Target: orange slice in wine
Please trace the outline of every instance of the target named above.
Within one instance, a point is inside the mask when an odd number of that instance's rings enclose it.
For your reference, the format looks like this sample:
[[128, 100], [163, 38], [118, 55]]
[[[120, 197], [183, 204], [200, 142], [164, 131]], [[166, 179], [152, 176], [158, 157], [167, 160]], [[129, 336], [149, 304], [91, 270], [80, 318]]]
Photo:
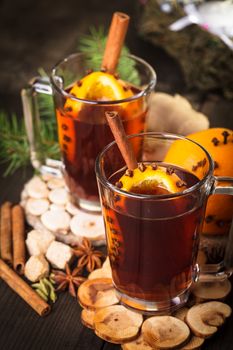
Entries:
[[[100, 101], [109, 101], [122, 100], [127, 98], [133, 96], [131, 89], [127, 88], [125, 83], [116, 78], [115, 76], [108, 73], [102, 72], [94, 72], [87, 75], [73, 86], [70, 92], [70, 94], [77, 98], [85, 100]], [[81, 108], [83, 103], [73, 99], [69, 98], [66, 102], [65, 109], [69, 110], [69, 114], [75, 117]]]
[[167, 192], [172, 193], [180, 192], [182, 190], [186, 188], [186, 184], [179, 178], [172, 168], [166, 168], [162, 166], [153, 165], [148, 165], [140, 164], [138, 168], [133, 170], [132, 172], [127, 171], [120, 179], [117, 185], [123, 190], [129, 192], [144, 194], [166, 194]]

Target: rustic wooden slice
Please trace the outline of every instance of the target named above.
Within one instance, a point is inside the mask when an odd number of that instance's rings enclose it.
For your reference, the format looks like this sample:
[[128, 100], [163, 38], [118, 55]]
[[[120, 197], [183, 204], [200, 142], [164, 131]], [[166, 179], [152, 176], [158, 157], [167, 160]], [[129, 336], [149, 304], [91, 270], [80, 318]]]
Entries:
[[143, 337], [148, 344], [153, 348], [164, 349], [171, 349], [183, 345], [188, 339], [190, 335], [190, 331], [187, 325], [182, 321], [172, 316], [155, 316], [149, 318], [145, 320], [142, 326], [142, 331]]
[[181, 320], [181, 321], [185, 321], [186, 316], [189, 309], [188, 307], [182, 307], [182, 308], [176, 311], [173, 316]]
[[80, 304], [85, 308], [91, 309], [93, 310], [116, 304], [119, 302], [119, 301], [116, 295], [114, 287], [110, 278], [97, 278], [95, 279], [87, 280], [79, 287], [77, 296]]
[[178, 349], [183, 350], [196, 350], [200, 349], [200, 348], [204, 342], [205, 341], [204, 338], [193, 336], [192, 336], [188, 343], [183, 346], [180, 348]]
[[143, 319], [142, 315], [129, 310], [121, 305], [112, 305], [99, 310], [95, 313], [94, 320], [94, 326], [96, 335], [105, 340], [114, 343], [118, 344], [129, 341], [133, 339], [138, 335]]
[[94, 329], [94, 319], [95, 311], [93, 310], [88, 309], [84, 308], [81, 313], [81, 321], [83, 325], [89, 328]]
[[192, 289], [192, 293], [195, 297], [196, 301], [199, 302], [209, 300], [223, 300], [230, 293], [231, 289], [231, 283], [227, 278], [225, 281], [217, 282], [198, 282], [194, 284]]
[[219, 326], [223, 325], [225, 318], [229, 317], [231, 313], [231, 309], [228, 305], [221, 302], [216, 301], [212, 301], [201, 304], [193, 305], [189, 310], [186, 317], [186, 321], [193, 333], [197, 336], [205, 338], [209, 337], [217, 331]]
[[105, 278], [112, 278], [112, 276], [111, 269], [109, 269], [99, 268], [94, 270], [88, 275], [88, 279]]
[[149, 344], [148, 345], [141, 334], [137, 339], [134, 340], [121, 345], [121, 348], [124, 350], [152, 350], [155, 348], [152, 348]]

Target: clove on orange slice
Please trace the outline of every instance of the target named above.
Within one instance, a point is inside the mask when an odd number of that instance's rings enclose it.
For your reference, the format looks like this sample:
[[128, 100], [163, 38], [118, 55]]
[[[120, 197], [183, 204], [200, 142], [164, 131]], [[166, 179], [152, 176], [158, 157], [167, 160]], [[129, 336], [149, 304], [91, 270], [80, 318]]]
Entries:
[[[108, 73], [95, 71], [87, 75], [82, 79], [77, 82], [71, 89], [70, 94], [77, 98], [81, 100], [98, 101], [108, 101], [123, 100], [133, 96], [133, 93], [126, 83], [121, 80], [117, 79], [114, 75]], [[82, 107], [82, 102], [75, 99], [69, 98], [65, 104], [65, 108], [70, 116], [77, 117], [78, 113]]]
[[[124, 175], [120, 179], [117, 185], [123, 190], [129, 192], [144, 194], [163, 194], [180, 192], [182, 188], [178, 186], [181, 180], [175, 172], [169, 172], [165, 167], [152, 164], [150, 165], [145, 165], [144, 163], [140, 163], [137, 168], [130, 172], [126, 171]], [[185, 189], [185, 183], [184, 186]]]

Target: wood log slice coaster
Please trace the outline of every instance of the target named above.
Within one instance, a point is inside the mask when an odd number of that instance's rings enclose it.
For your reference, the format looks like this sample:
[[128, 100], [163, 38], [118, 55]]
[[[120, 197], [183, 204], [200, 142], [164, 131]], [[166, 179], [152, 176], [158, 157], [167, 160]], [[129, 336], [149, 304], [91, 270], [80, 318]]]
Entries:
[[196, 350], [200, 349], [200, 348], [203, 344], [205, 340], [204, 339], [204, 338], [199, 337], [195, 336], [191, 336], [190, 340], [185, 345], [178, 349], [183, 350]]
[[105, 340], [113, 343], [120, 344], [124, 342], [128, 342], [138, 336], [143, 319], [142, 315], [135, 312], [129, 310], [121, 305], [113, 305], [99, 310], [95, 313], [94, 320], [94, 326], [96, 335]]
[[190, 308], [186, 316], [186, 322], [194, 334], [199, 337], [205, 338], [209, 337], [215, 333], [218, 329], [225, 321], [225, 319], [231, 315], [231, 308], [226, 304], [221, 302], [215, 301], [207, 302], [201, 304], [197, 304]]
[[105, 278], [112, 278], [112, 275], [111, 270], [108, 270], [103, 268], [99, 268], [93, 271], [88, 275], [88, 279]]
[[172, 315], [175, 317], [181, 320], [181, 321], [185, 321], [186, 316], [189, 309], [188, 307], [183, 307], [179, 309]]
[[124, 350], [151, 350], [155, 349], [153, 348], [148, 344], [146, 342], [141, 334], [140, 335], [137, 339], [134, 340], [121, 345], [121, 348]]
[[96, 269], [93, 271], [88, 275], [88, 279], [101, 278], [111, 278], [112, 280], [112, 273], [110, 264], [109, 257], [107, 257], [104, 262], [101, 268]]
[[119, 301], [116, 295], [114, 287], [111, 279], [107, 278], [98, 278], [96, 279], [87, 280], [79, 287], [77, 296], [79, 302], [82, 307], [94, 310], [108, 306], [113, 305], [118, 303]]
[[142, 326], [142, 333], [143, 337], [148, 344], [153, 348], [164, 349], [170, 349], [175, 348], [182, 345], [186, 343], [190, 336], [190, 332], [189, 328], [186, 323], [172, 316], [155, 316], [149, 318], [145, 320]]
[[95, 311], [93, 310], [88, 309], [84, 308], [81, 313], [81, 321], [83, 325], [91, 329], [94, 329], [94, 321]]

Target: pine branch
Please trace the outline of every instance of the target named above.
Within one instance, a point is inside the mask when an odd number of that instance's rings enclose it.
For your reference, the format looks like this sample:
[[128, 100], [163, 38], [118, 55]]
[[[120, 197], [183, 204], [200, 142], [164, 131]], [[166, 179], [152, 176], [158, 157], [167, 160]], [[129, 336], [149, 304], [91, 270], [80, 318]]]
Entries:
[[[90, 28], [90, 34], [82, 37], [79, 42], [78, 49], [82, 52], [87, 54], [88, 60], [88, 64], [91, 69], [96, 70], [100, 69], [105, 47], [106, 46], [107, 36], [103, 27], [101, 25], [97, 30], [94, 26]], [[128, 48], [125, 46], [123, 46], [121, 54], [118, 65], [117, 70], [121, 78], [122, 79], [132, 84], [136, 85], [140, 85], [140, 79], [137, 71], [135, 68], [135, 63], [130, 59], [126, 56], [130, 53]]]
[[[26, 167], [30, 162], [30, 151], [27, 137], [24, 123], [23, 119], [18, 119], [16, 115], [13, 114], [10, 118], [6, 113], [0, 111], [0, 123], [1, 127], [0, 132], [0, 163], [6, 163], [7, 165], [6, 171], [4, 173], [4, 177], [12, 174], [18, 169], [22, 167]], [[60, 159], [60, 153], [59, 146], [57, 140], [57, 136], [56, 128], [49, 122], [42, 119], [41, 122], [41, 129], [42, 149], [47, 158]]]
[[[0, 112], [0, 163], [7, 163], [7, 168], [4, 174], [6, 176], [11, 174], [21, 167], [26, 167], [30, 162], [30, 151], [27, 137], [23, 118], [19, 119], [16, 115], [12, 115], [11, 118], [4, 112]], [[41, 120], [40, 124], [42, 129], [40, 131], [42, 143], [41, 148], [46, 157], [56, 159], [60, 159], [60, 152], [57, 137], [57, 127], [52, 96], [41, 94], [38, 99], [38, 103], [40, 112]], [[90, 34], [82, 37], [79, 42], [78, 50], [87, 54], [89, 67], [95, 70], [99, 70], [100, 69], [107, 38], [107, 36], [103, 26], [98, 27], [100, 28], [90, 27]], [[133, 84], [138, 85], [140, 81], [134, 62], [125, 56], [129, 54], [129, 50], [124, 45], [117, 69], [121, 79]], [[47, 74], [42, 67], [37, 70], [41, 76], [47, 76]]]
[[30, 160], [30, 156], [28, 143], [24, 125], [23, 121], [19, 121], [16, 116], [17, 115], [12, 115], [11, 120], [4, 112], [0, 112], [0, 123], [1, 127], [0, 132], [0, 157], [1, 163], [8, 163], [4, 176], [11, 174], [16, 170], [21, 167], [26, 166]]

